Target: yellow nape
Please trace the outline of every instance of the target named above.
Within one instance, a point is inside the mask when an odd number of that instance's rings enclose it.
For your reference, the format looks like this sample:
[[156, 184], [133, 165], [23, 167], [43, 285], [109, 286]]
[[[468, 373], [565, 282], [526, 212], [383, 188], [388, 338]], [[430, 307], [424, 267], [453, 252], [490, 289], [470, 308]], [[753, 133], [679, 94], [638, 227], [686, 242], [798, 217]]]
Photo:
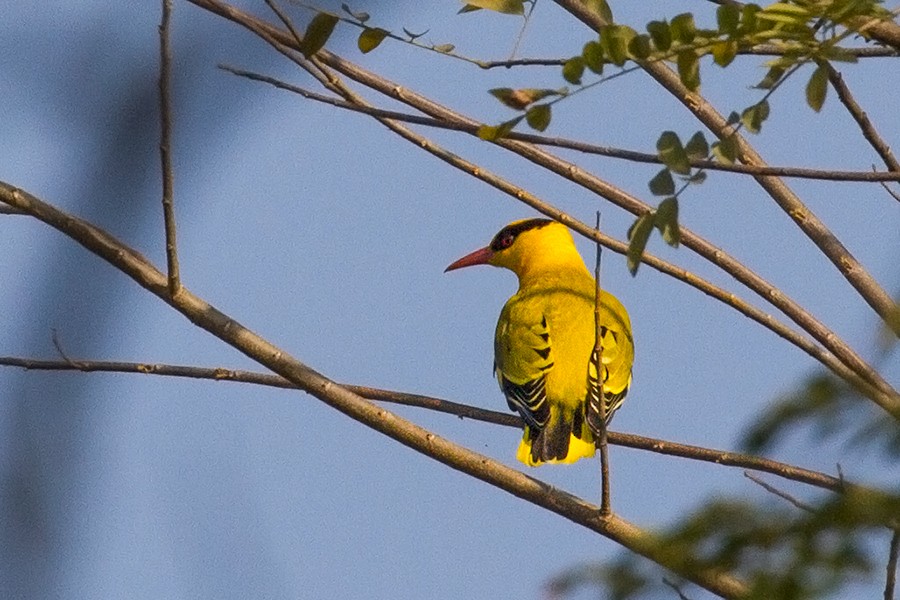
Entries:
[[516, 454], [517, 460], [530, 467], [540, 466], [546, 464], [572, 464], [583, 458], [590, 458], [594, 456], [596, 448], [594, 443], [577, 438], [574, 434], [570, 434], [569, 449], [565, 458], [561, 459], [552, 459], [547, 461], [533, 460], [531, 449], [531, 435], [529, 426], [526, 426]]

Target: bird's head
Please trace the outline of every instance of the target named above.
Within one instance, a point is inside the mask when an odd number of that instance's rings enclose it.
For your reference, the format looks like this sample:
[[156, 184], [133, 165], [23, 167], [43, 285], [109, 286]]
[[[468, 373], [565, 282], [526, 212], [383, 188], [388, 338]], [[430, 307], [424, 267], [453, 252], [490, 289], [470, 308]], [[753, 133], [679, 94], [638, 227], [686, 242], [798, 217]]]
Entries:
[[578, 253], [568, 229], [560, 223], [548, 219], [534, 218], [512, 222], [497, 233], [487, 247], [475, 251], [448, 265], [445, 272], [475, 265], [485, 264], [508, 269], [516, 273], [520, 280], [528, 274], [545, 269], [557, 268], [573, 263], [584, 269], [584, 264]]

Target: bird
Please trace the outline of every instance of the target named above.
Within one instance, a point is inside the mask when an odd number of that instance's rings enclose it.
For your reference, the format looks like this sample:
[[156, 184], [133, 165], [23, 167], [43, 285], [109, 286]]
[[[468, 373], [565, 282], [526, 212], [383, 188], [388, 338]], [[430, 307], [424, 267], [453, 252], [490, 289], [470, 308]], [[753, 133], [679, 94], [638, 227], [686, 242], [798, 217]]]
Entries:
[[596, 284], [577, 249], [569, 229], [558, 221], [542, 218], [516, 220], [502, 228], [487, 246], [464, 256], [448, 266], [446, 272], [476, 265], [489, 265], [511, 270], [518, 277], [518, 290], [503, 306], [496, 326], [494, 342], [494, 372], [511, 411], [518, 412], [524, 422], [524, 432], [516, 454], [518, 460], [528, 466], [559, 463], [569, 464], [594, 455], [599, 434], [622, 404], [631, 384], [634, 347], [630, 317], [620, 301], [606, 290], [601, 291], [600, 325], [603, 393], [607, 410], [602, 411], [594, 351], [596, 335], [595, 312]]

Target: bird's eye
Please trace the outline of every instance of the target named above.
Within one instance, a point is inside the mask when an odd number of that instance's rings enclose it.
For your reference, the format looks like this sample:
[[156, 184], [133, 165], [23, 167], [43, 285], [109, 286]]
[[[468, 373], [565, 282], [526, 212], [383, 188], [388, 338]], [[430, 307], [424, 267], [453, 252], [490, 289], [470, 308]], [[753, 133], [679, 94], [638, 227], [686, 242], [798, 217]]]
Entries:
[[512, 233], [506, 232], [501, 235], [497, 241], [497, 246], [501, 249], [505, 249], [510, 247], [514, 241], [515, 237]]

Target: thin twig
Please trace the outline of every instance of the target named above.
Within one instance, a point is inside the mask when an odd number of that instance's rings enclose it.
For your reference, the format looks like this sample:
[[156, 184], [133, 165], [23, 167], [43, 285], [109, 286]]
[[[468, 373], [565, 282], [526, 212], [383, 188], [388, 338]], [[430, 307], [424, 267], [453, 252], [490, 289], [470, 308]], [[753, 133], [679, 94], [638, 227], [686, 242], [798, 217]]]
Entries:
[[900, 555], [900, 528], [894, 528], [892, 534], [889, 549], [888, 559], [886, 569], [886, 581], [884, 595], [884, 600], [894, 600], [894, 593], [898, 562], [898, 555]]
[[787, 501], [796, 507], [800, 509], [811, 513], [814, 512], [814, 508], [789, 494], [767, 483], [757, 476], [745, 470], [744, 475], [749, 479], [767, 491]]
[[679, 600], [691, 600], [687, 595], [683, 593], [680, 586], [666, 577], [662, 578], [663, 583], [672, 589], [678, 596]]
[[715, 594], [728, 598], [742, 598], [748, 593], [747, 583], [729, 573], [704, 567], [694, 558], [682, 556], [674, 557], [656, 536], [615, 515], [598, 519], [599, 507], [541, 481], [452, 442], [360, 397], [290, 356], [287, 352], [265, 340], [187, 289], [174, 296], [168, 294], [167, 277], [136, 251], [94, 225], [56, 208], [17, 188], [0, 181], [0, 201], [22, 209], [65, 235], [104, 260], [148, 291], [161, 299], [193, 323], [263, 366], [278, 374], [333, 408], [364, 425], [389, 437], [426, 456], [554, 513], [616, 542], [629, 550], [669, 569]]
[[[615, 445], [670, 456], [769, 473], [776, 476], [840, 494], [859, 486], [829, 475], [757, 456], [706, 448], [636, 435], [609, 431], [609, 442]], [[67, 357], [63, 360], [48, 360], [5, 356], [0, 358], [0, 365], [31, 370], [129, 373], [184, 378], [246, 383], [284, 389], [297, 389], [296, 385], [278, 375], [220, 367], [208, 368], [192, 366], [139, 362], [72, 360]], [[356, 385], [340, 384], [347, 389], [367, 399], [426, 409], [477, 421], [522, 430], [523, 422], [519, 416], [510, 413], [493, 411], [434, 397]]]
[[818, 64], [826, 68], [829, 80], [837, 93], [840, 100], [860, 128], [863, 136], [882, 159], [889, 170], [900, 174], [900, 164], [888, 145], [880, 135], [864, 111], [855, 99], [841, 74], [830, 62], [823, 61]]
[[[900, 420], [900, 394], [838, 336], [797, 303], [734, 258], [686, 228], [681, 228], [681, 240], [683, 244], [731, 275], [783, 312], [811, 335], [863, 381], [868, 382], [878, 391], [873, 394], [866, 383], [862, 386], [863, 394]], [[578, 184], [636, 215], [644, 214], [650, 207], [622, 190], [537, 147], [512, 140], [501, 140], [495, 143], [533, 162]], [[325, 50], [317, 52], [318, 59], [360, 84], [400, 101], [436, 118], [471, 124], [477, 123], [423, 96], [368, 71]], [[218, 0], [188, 0], [193, 4], [226, 18], [250, 30], [287, 56], [293, 56], [285, 49], [295, 43], [289, 35], [236, 8]], [[400, 126], [388, 120], [381, 120], [384, 124], [429, 152], [481, 179], [482, 169], [445, 151], [438, 153], [429, 141], [408, 131], [400, 133]], [[538, 211], [562, 222], [582, 235], [594, 240], [595, 233], [589, 227], [545, 206]], [[534, 207], [520, 188], [506, 189], [518, 199]]]
[[180, 291], [181, 287], [179, 263], [177, 253], [176, 230], [176, 221], [174, 211], [173, 170], [171, 155], [172, 106], [171, 93], [171, 71], [170, 24], [172, 8], [172, 0], [161, 0], [162, 8], [162, 16], [159, 28], [160, 66], [159, 87], [161, 134], [159, 147], [162, 171], [162, 205], [163, 209], [169, 293], [174, 296]]
[[[601, 515], [607, 515], [611, 514], [610, 491], [610, 476], [608, 450], [608, 432], [607, 428], [608, 420], [606, 397], [604, 386], [605, 379], [603, 375], [602, 346], [601, 303], [602, 288], [601, 283], [601, 270], [602, 248], [600, 242], [596, 243], [594, 323], [595, 327], [595, 339], [593, 351], [594, 367], [596, 371], [600, 419], [597, 444], [600, 452], [601, 484]], [[601, 229], [601, 213], [597, 210], [596, 217], [596, 230], [599, 235]], [[590, 401], [591, 395], [589, 391], [587, 397]]]
[[[220, 63], [219, 68], [241, 77], [265, 83], [277, 88], [297, 94], [307, 99], [371, 116], [436, 128], [474, 133], [479, 129], [479, 125], [445, 121], [440, 119], [346, 102], [342, 99], [323, 95], [299, 86], [293, 85], [275, 78]], [[900, 181], [900, 173], [871, 170], [865, 171], [829, 170], [779, 166], [756, 166], [737, 164], [730, 165], [707, 159], [689, 159], [690, 166], [694, 168], [750, 175], [767, 175], [818, 180], [878, 183], [888, 181]], [[560, 137], [551, 137], [514, 131], [505, 135], [507, 139], [527, 142], [534, 144], [569, 149], [584, 153], [651, 164], [664, 164], [657, 154], [636, 151], [587, 143]]]

